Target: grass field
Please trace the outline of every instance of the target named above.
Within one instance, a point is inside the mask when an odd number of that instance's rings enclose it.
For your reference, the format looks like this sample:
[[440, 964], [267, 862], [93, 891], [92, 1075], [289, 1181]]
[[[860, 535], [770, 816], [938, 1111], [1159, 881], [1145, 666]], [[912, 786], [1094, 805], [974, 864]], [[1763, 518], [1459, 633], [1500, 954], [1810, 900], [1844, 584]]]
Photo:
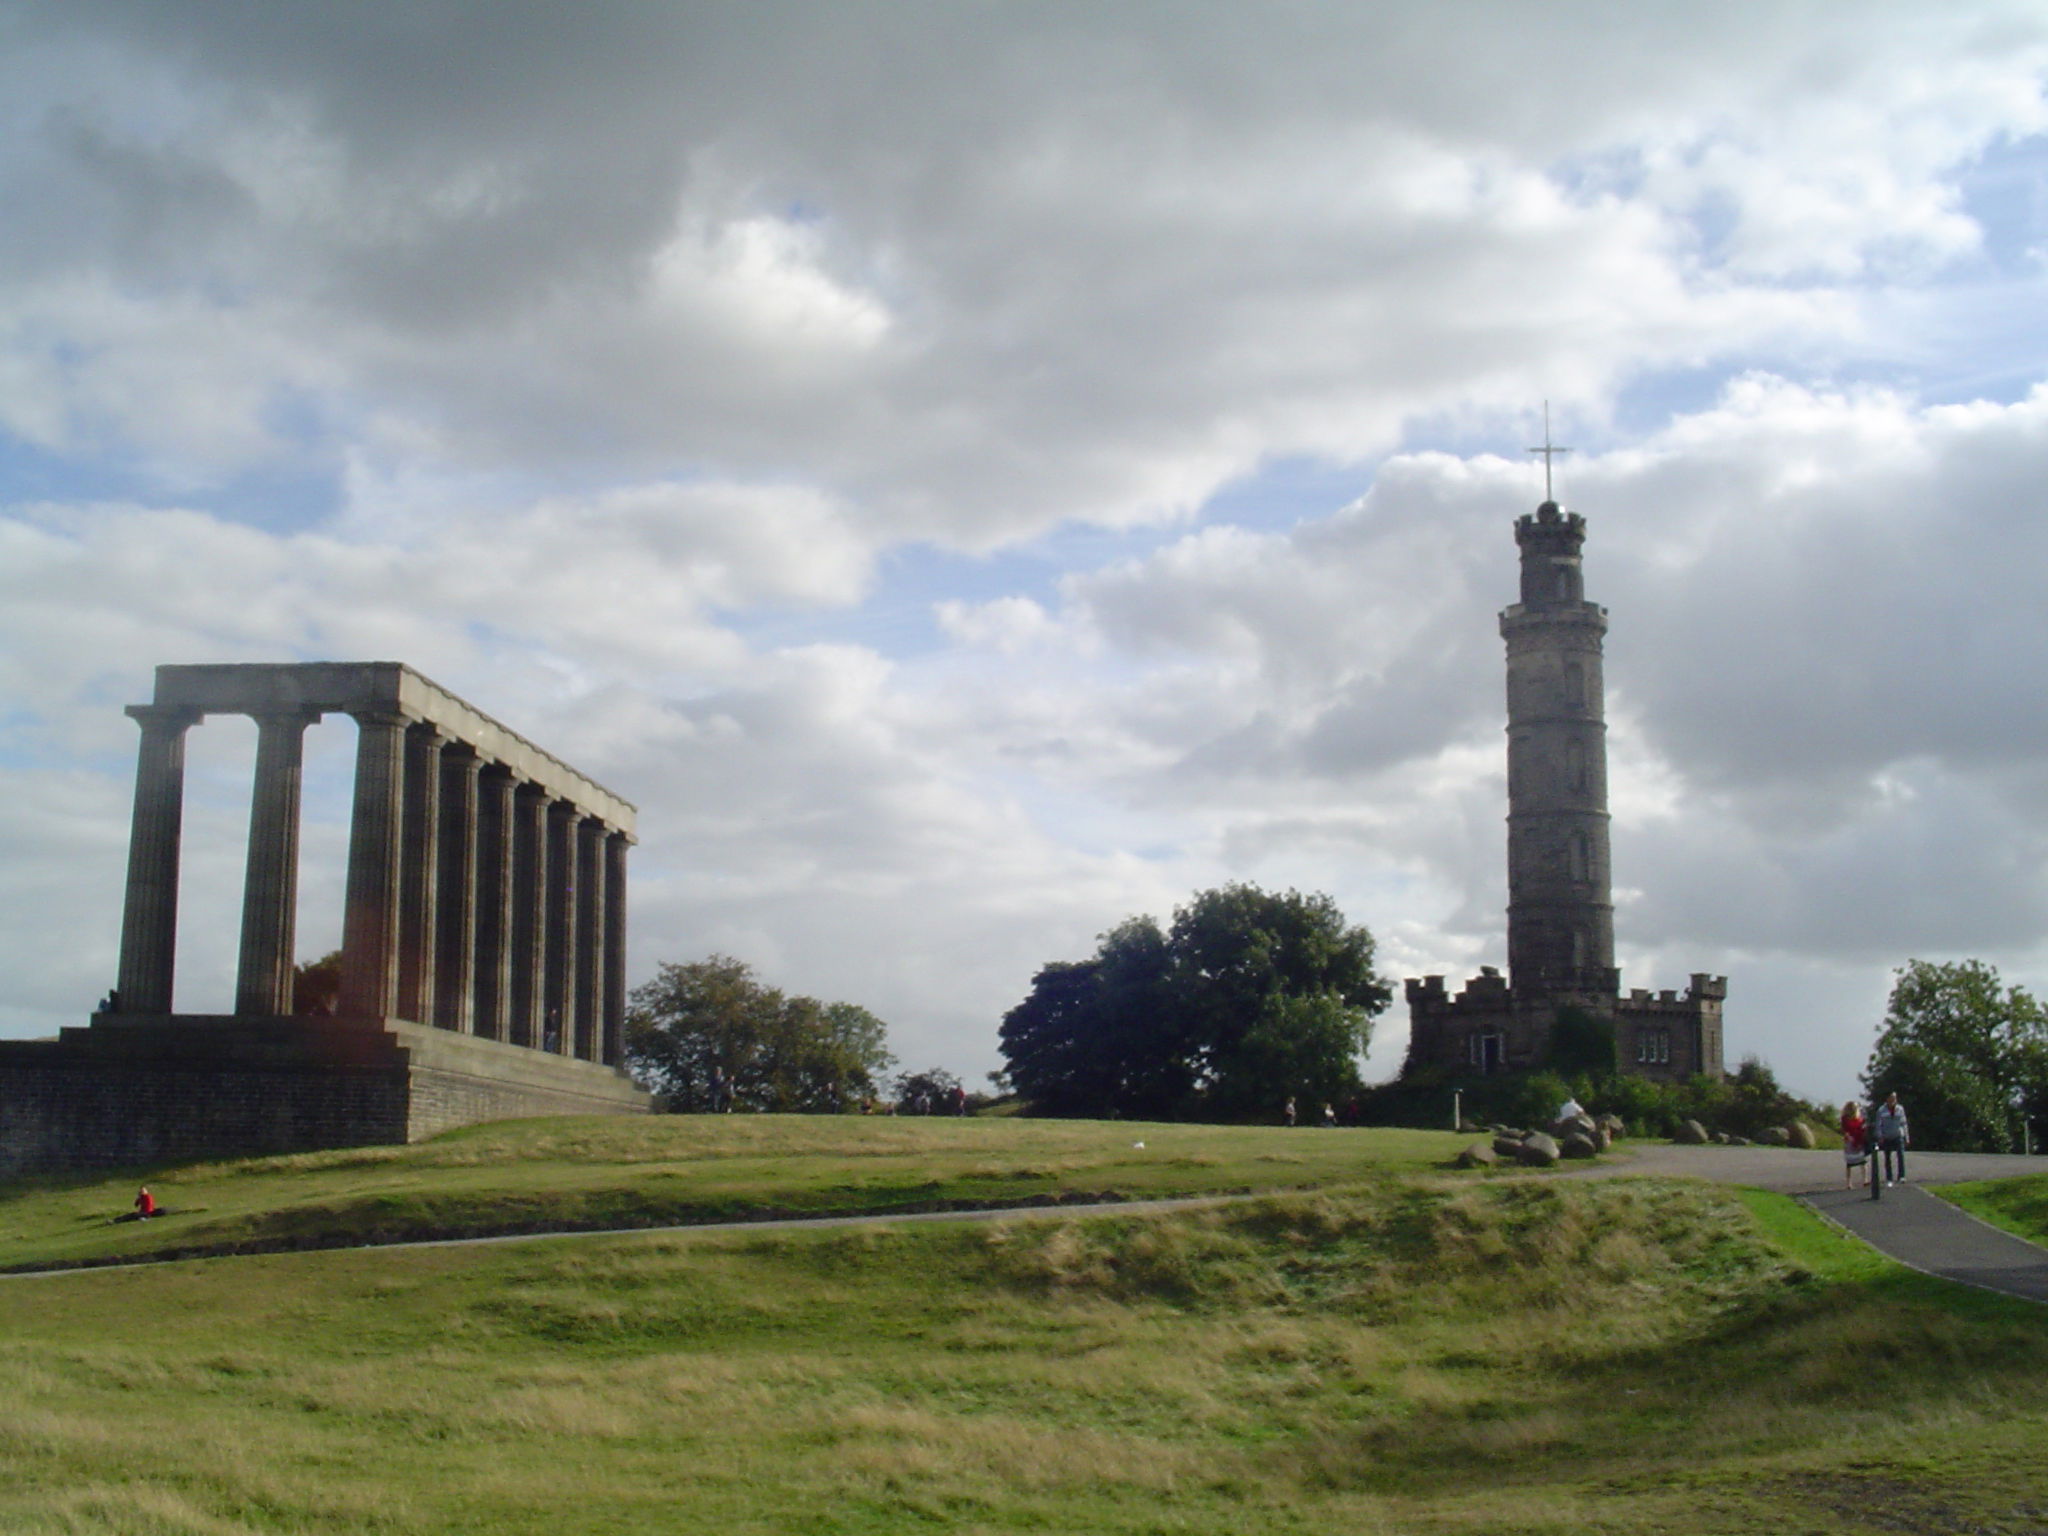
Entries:
[[[601, 1532], [1547, 1533], [2036, 1532], [2048, 1527], [2048, 1317], [2039, 1309], [1901, 1271], [1782, 1199], [1682, 1183], [1459, 1177], [1419, 1170], [1432, 1151], [1366, 1133], [1042, 1125], [915, 1127], [916, 1145], [890, 1147], [898, 1126], [709, 1121], [650, 1127], [646, 1158], [579, 1125], [477, 1132], [411, 1150], [415, 1199], [435, 1194], [437, 1166], [480, 1209], [494, 1175], [513, 1190], [615, 1188], [633, 1166], [665, 1180], [686, 1135], [704, 1172], [748, 1189], [803, 1190], [866, 1176], [838, 1138], [859, 1134], [877, 1159], [971, 1157], [1065, 1147], [1079, 1174], [1138, 1188], [1116, 1151], [1208, 1158], [1220, 1185], [1270, 1156], [1289, 1178], [1353, 1140], [1324, 1188], [1157, 1216], [1020, 1215], [977, 1224], [895, 1224], [834, 1231], [654, 1233], [480, 1247], [278, 1254], [0, 1281], [0, 1530], [13, 1534]], [[373, 1197], [343, 1162], [316, 1158], [190, 1171], [172, 1190], [267, 1185], [235, 1218], [284, 1209], [301, 1178], [319, 1205]], [[30, 1216], [78, 1190], [26, 1194]], [[942, 1189], [980, 1164], [930, 1173]], [[559, 1167], [538, 1152], [564, 1137]]]
[[[1077, 1199], [1318, 1188], [1366, 1176], [1442, 1166], [1472, 1138], [1416, 1131], [1154, 1125], [990, 1119], [771, 1116], [579, 1117], [505, 1122], [455, 1131], [416, 1146], [376, 1147], [78, 1178], [43, 1178], [0, 1188], [0, 1267], [179, 1251], [253, 1250], [530, 1230], [581, 1230], [729, 1220], [761, 1215], [882, 1212]], [[147, 1223], [112, 1224], [144, 1179], [172, 1215]]]
[[1941, 1195], [1983, 1219], [2036, 1243], [2048, 1244], [2048, 1173], [2006, 1180], [1952, 1185], [1938, 1191]]

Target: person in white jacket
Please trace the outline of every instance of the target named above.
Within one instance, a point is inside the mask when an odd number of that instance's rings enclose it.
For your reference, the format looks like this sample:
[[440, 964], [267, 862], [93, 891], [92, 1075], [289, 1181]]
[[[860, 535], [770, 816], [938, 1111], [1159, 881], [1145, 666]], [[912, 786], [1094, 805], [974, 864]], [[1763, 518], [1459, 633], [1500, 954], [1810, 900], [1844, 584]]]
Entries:
[[1905, 1151], [1910, 1142], [1907, 1114], [1895, 1092], [1890, 1094], [1872, 1117], [1872, 1131], [1883, 1165], [1880, 1171], [1887, 1185], [1894, 1185], [1906, 1179]]

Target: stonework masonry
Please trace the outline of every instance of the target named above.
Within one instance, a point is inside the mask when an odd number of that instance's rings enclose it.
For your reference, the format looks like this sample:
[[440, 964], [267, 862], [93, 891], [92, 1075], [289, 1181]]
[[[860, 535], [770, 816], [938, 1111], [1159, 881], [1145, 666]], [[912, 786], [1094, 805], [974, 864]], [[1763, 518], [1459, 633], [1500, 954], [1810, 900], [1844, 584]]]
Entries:
[[[153, 702], [129, 708], [141, 731], [117, 985], [110, 1006], [54, 1041], [0, 1042], [0, 1173], [149, 1163], [200, 1157], [405, 1141], [477, 1120], [536, 1114], [646, 1111], [649, 1099], [622, 1071], [627, 852], [635, 831], [634, 807], [401, 663], [159, 666]], [[233, 1016], [177, 1014], [174, 991], [185, 741], [189, 728], [220, 712], [253, 716], [259, 732]], [[303, 732], [331, 713], [353, 717], [357, 730], [339, 1011], [330, 1017], [292, 1016]]]
[[1605, 741], [1603, 652], [1607, 610], [1585, 600], [1582, 561], [1585, 521], [1548, 501], [1515, 524], [1521, 559], [1520, 596], [1499, 618], [1507, 653], [1508, 759], [1508, 976], [1489, 966], [1453, 995], [1440, 975], [1408, 980], [1411, 1040], [1404, 1076], [1427, 1068], [1455, 1074], [1531, 1070], [1545, 1066], [1557, 1018], [1568, 1008], [1612, 1024], [1622, 1071], [1662, 1079], [1723, 1075], [1722, 1015], [1726, 978], [1695, 973], [1685, 993], [1634, 990], [1623, 996], [1615, 961]]

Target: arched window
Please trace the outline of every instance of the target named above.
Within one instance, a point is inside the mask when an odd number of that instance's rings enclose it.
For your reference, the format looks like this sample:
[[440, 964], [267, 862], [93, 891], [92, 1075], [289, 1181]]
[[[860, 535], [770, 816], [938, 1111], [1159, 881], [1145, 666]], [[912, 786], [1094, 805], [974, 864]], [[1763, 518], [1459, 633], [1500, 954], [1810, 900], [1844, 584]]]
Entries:
[[1569, 871], [1572, 879], [1582, 881], [1590, 879], [1590, 843], [1585, 833], [1572, 833], [1569, 844]]
[[1582, 662], [1574, 660], [1565, 664], [1563, 678], [1564, 701], [1568, 708], [1581, 709], [1587, 705], [1587, 681], [1585, 668]]

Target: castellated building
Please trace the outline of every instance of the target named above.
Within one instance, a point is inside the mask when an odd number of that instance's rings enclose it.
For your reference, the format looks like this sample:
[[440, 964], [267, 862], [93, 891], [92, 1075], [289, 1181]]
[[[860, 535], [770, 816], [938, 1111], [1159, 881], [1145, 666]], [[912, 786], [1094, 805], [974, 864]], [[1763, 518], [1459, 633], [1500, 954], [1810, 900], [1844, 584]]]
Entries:
[[1552, 1032], [1561, 1013], [1573, 1009], [1613, 1025], [1619, 1068], [1632, 1074], [1671, 1080], [1723, 1073], [1722, 1015], [1726, 978], [1694, 973], [1686, 992], [1621, 991], [1614, 955], [1602, 657], [1607, 611], [1585, 600], [1581, 557], [1585, 520], [1547, 501], [1515, 524], [1521, 560], [1520, 599], [1499, 617], [1507, 653], [1508, 753], [1508, 975], [1488, 966], [1454, 996], [1440, 975], [1407, 980], [1411, 1041], [1404, 1076], [1427, 1068], [1465, 1074], [1531, 1070], [1547, 1065]]

